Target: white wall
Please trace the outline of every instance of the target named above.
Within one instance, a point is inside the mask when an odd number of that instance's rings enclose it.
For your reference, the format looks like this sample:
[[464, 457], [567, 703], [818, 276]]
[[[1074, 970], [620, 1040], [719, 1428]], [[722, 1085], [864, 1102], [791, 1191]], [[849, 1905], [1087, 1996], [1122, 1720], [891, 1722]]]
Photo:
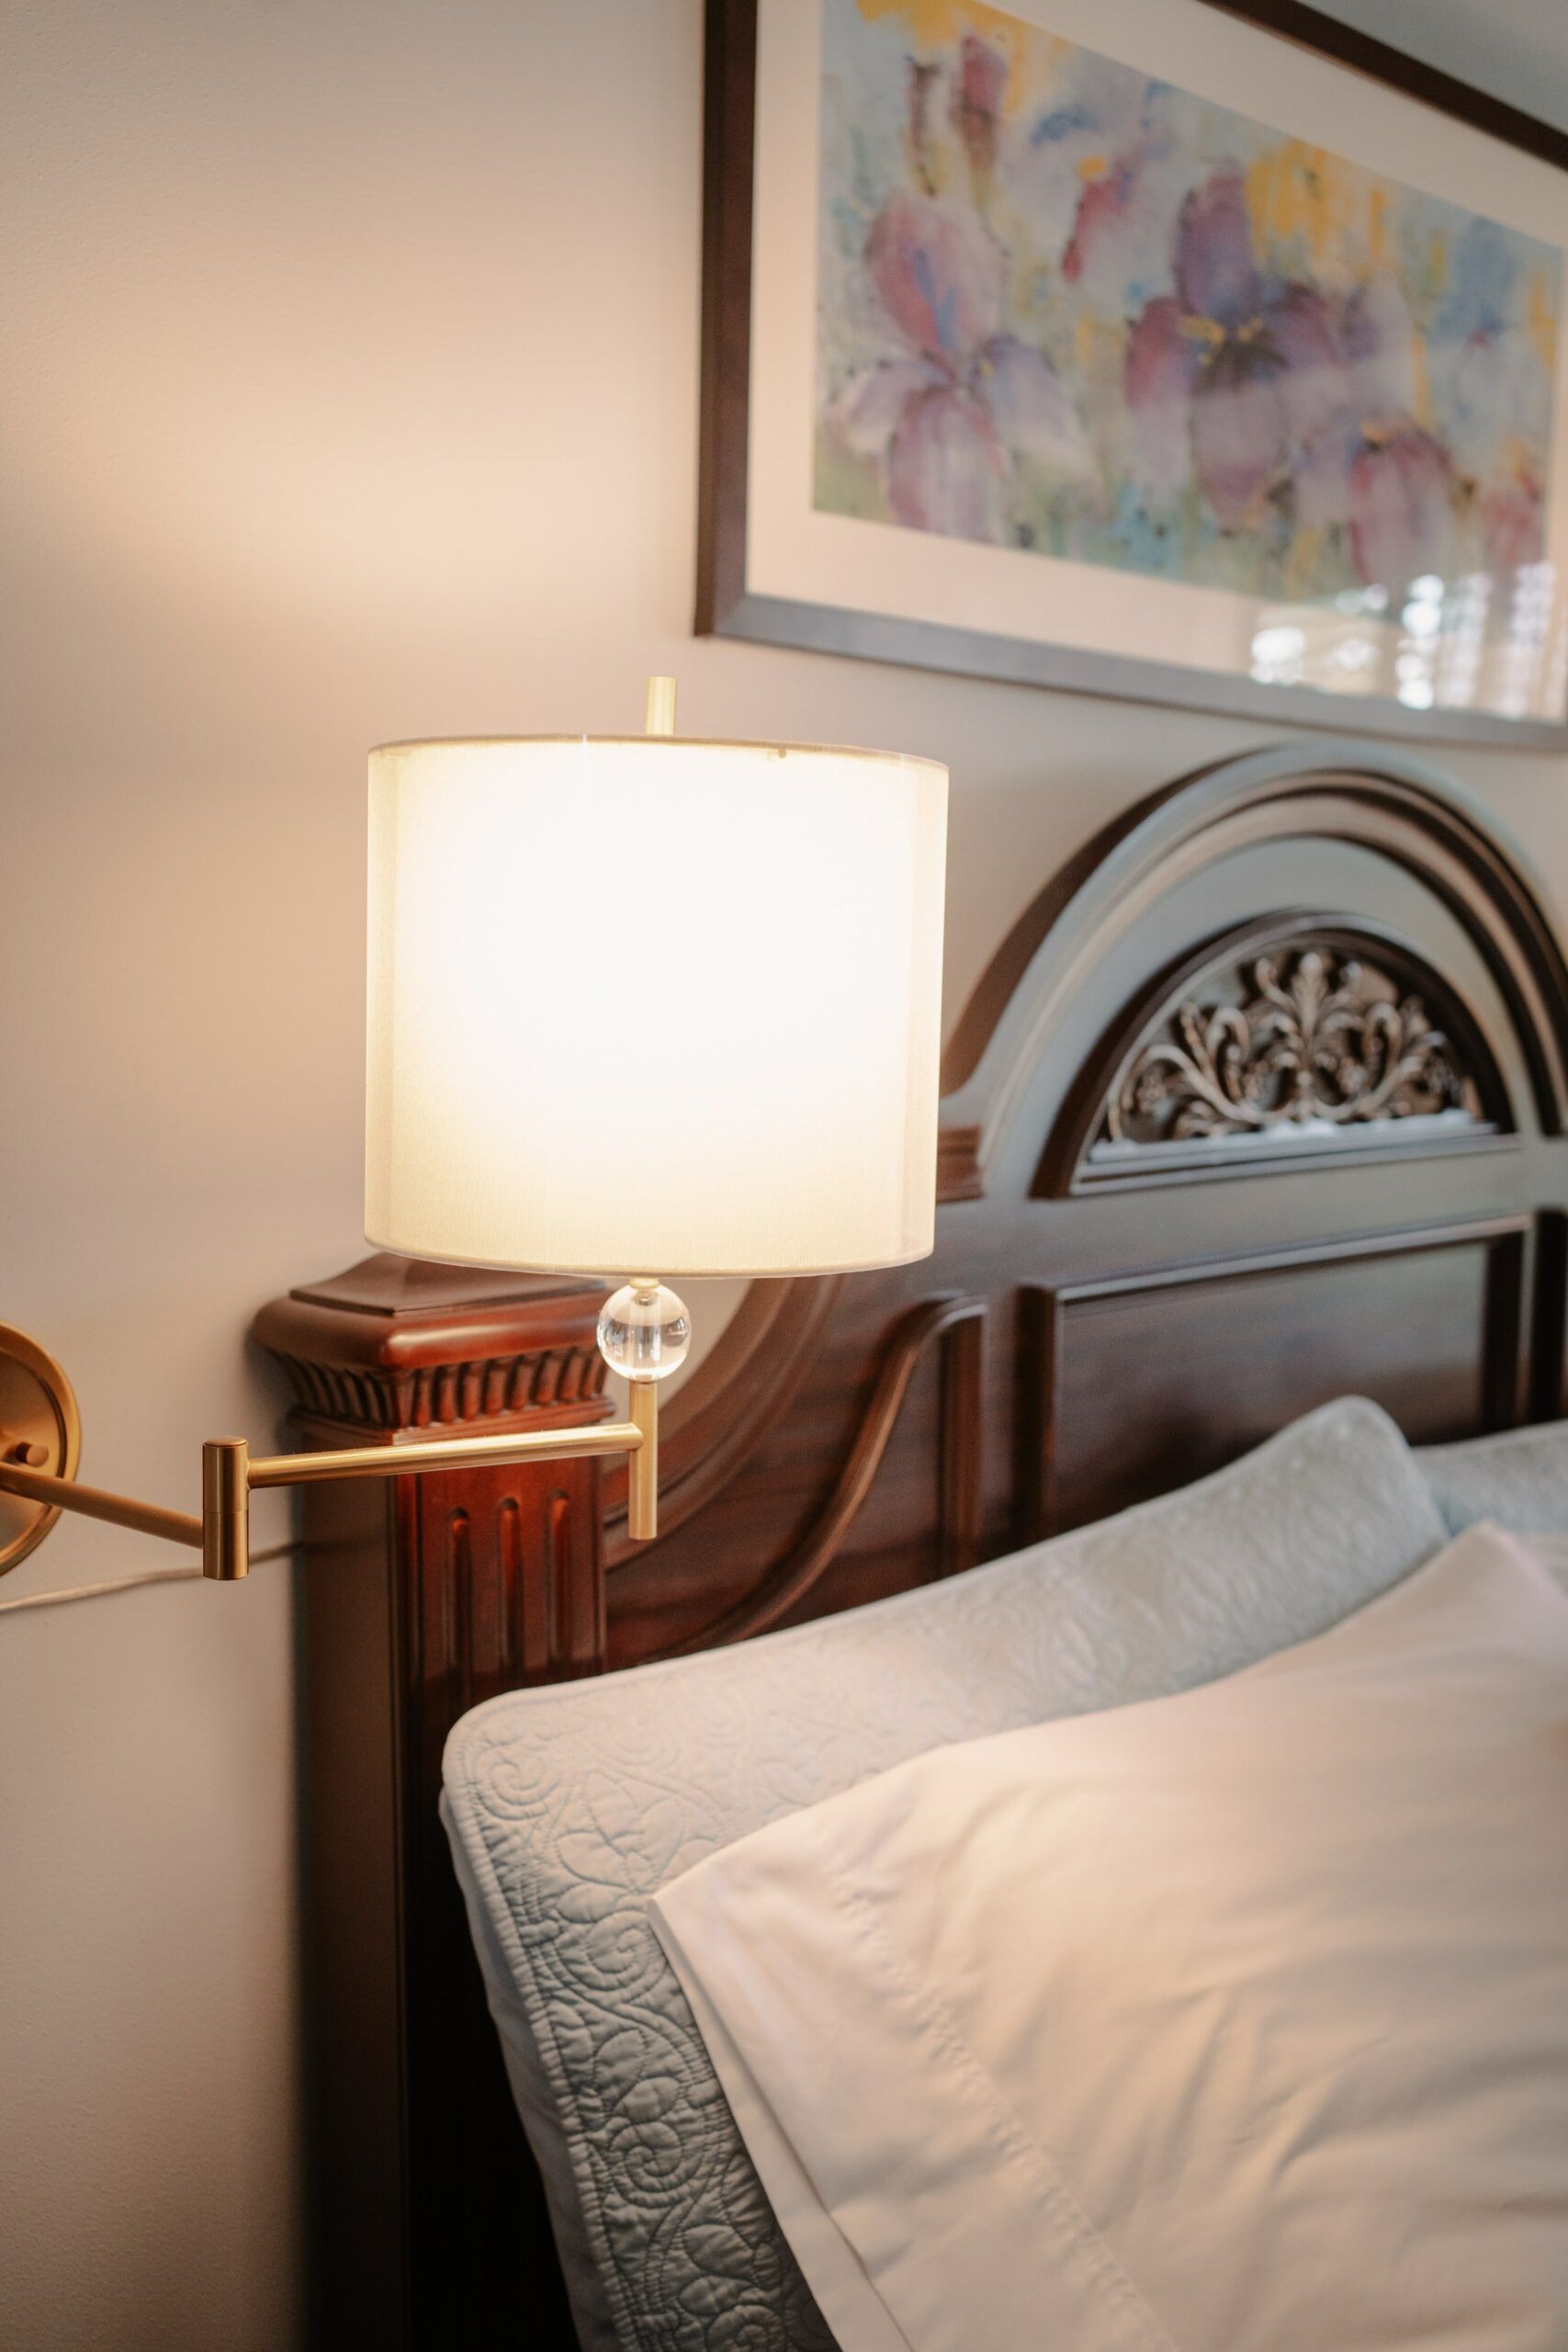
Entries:
[[[282, 1399], [243, 1338], [258, 1303], [358, 1253], [363, 749], [389, 735], [638, 724], [644, 673], [677, 670], [689, 729], [909, 744], [952, 763], [951, 1008], [1005, 926], [1064, 854], [1129, 797], [1268, 729], [690, 639], [698, 314], [700, 0], [8, 0], [0, 61], [8, 191], [4, 332], [7, 749], [0, 771], [0, 951], [6, 969], [0, 1310], [57, 1348], [81, 1390], [88, 1476], [177, 1500], [193, 1497], [197, 1439], [233, 1427], [265, 1438]], [[178, 1586], [0, 1620], [0, 2342], [17, 2352], [285, 2352], [294, 2331], [298, 2175], [288, 1572], [274, 1566], [239, 1592]], [[1562, 762], [1494, 754], [1453, 758], [1568, 895]], [[164, 1560], [151, 1545], [77, 1524], [8, 1579], [6, 1596]]]

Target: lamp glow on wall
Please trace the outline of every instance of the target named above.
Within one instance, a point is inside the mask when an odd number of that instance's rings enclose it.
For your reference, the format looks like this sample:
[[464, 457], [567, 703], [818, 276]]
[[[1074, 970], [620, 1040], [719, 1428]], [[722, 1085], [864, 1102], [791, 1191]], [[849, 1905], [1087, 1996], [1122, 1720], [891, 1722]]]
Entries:
[[897, 1263], [928, 1254], [933, 1239], [946, 774], [938, 763], [890, 753], [676, 738], [672, 681], [652, 680], [646, 736], [453, 740], [384, 746], [370, 756], [366, 1230], [376, 1245], [415, 1257], [518, 1270], [603, 1274], [622, 1282], [599, 1318], [601, 1351], [629, 1384], [630, 1418], [585, 1429], [252, 1459], [243, 1439], [205, 1443], [201, 1516], [166, 1510], [77, 1484], [78, 1416], [64, 1373], [28, 1336], [0, 1327], [0, 1570], [33, 1549], [64, 1509], [199, 1546], [206, 1574], [228, 1580], [247, 1573], [248, 1495], [259, 1487], [624, 1451], [630, 1457], [630, 1533], [656, 1533], [658, 1385], [686, 1355], [690, 1322], [666, 1275], [803, 1275]]

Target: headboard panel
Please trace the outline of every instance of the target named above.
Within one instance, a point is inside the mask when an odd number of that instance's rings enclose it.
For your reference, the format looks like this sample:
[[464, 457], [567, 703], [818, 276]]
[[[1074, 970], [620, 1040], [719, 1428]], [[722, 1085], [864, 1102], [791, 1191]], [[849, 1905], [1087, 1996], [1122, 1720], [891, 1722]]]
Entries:
[[1159, 1272], [1026, 1291], [1020, 1360], [1028, 1385], [1023, 1453], [1032, 1532], [1044, 1535], [1101, 1515], [1108, 1491], [1134, 1502], [1207, 1472], [1344, 1388], [1347, 1358], [1355, 1355], [1357, 1389], [1385, 1407], [1416, 1442], [1435, 1442], [1524, 1417], [1521, 1344], [1533, 1224], [1519, 1215], [1165, 1268]]
[[[1019, 919], [957, 1026], [946, 1058], [936, 1251], [921, 1264], [842, 1279], [760, 1283], [667, 1414], [659, 1542], [626, 1542], [624, 1482], [592, 1463], [308, 1489], [306, 1536], [328, 1552], [303, 1582], [310, 1766], [321, 2339], [453, 2352], [492, 2341], [548, 2352], [567, 2343], [543, 2215], [511, 2113], [435, 1812], [442, 1740], [458, 1713], [497, 1690], [732, 1641], [931, 1579], [1199, 1476], [1338, 1392], [1371, 1394], [1417, 1440], [1438, 1440], [1562, 1412], [1568, 1231], [1568, 974], [1536, 888], [1480, 812], [1438, 775], [1381, 747], [1321, 742], [1240, 758], [1154, 794], [1077, 854]], [[378, 1261], [273, 1304], [256, 1328], [295, 1380], [299, 1442], [387, 1442], [436, 1422], [492, 1430], [585, 1419], [609, 1409], [591, 1339], [597, 1291]]]

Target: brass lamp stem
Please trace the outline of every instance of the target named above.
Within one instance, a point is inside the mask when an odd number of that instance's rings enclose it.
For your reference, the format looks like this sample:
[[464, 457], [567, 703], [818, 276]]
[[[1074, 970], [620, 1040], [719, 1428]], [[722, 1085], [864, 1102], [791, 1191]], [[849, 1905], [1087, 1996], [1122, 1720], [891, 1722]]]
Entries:
[[628, 1466], [628, 1534], [632, 1541], [650, 1541], [657, 1532], [658, 1459], [658, 1383], [649, 1380], [632, 1380], [627, 1384], [631, 1422], [639, 1433], [639, 1443], [631, 1453]]

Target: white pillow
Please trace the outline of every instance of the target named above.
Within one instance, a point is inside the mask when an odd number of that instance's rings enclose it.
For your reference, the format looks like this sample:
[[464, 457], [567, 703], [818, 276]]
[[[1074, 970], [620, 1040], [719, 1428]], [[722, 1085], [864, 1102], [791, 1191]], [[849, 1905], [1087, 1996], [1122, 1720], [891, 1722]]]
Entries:
[[1515, 1540], [1553, 1577], [1551, 1578], [1568, 1594], [1568, 1534], [1531, 1532], [1517, 1532]]
[[1470, 1440], [1416, 1450], [1413, 1458], [1427, 1479], [1452, 1534], [1482, 1520], [1492, 1521], [1511, 1532], [1536, 1529], [1561, 1537], [1568, 1534], [1568, 1421], [1522, 1427]]
[[1496, 1529], [1477, 1527], [1398, 1588], [1326, 1634], [1201, 1690], [940, 1749], [764, 1829], [704, 1861], [653, 1898], [659, 1926], [771, 2199], [842, 2352], [1560, 2352], [1568, 2342], [1568, 1603], [1533, 1561]]

